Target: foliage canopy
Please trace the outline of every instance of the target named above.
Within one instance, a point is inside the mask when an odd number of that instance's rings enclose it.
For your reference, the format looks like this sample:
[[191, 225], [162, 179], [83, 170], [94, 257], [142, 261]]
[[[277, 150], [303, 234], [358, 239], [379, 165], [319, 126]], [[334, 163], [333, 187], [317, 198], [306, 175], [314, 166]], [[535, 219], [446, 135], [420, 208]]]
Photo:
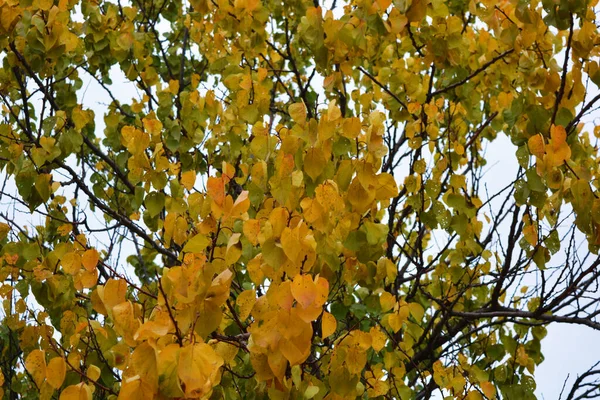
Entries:
[[[158, 399], [199, 398], [348, 399], [352, 398], [427, 399], [438, 393], [457, 399], [534, 399], [534, 370], [543, 360], [541, 343], [549, 323], [581, 324], [599, 330], [597, 288], [599, 280], [600, 209], [597, 148], [582, 122], [600, 100], [592, 94], [600, 81], [594, 0], [482, 0], [354, 0], [348, 3], [295, 0], [135, 0], [131, 1], [7, 0], [0, 2], [0, 99], [3, 104], [0, 126], [0, 168], [5, 179], [0, 194], [0, 296], [3, 306], [0, 334], [0, 399]], [[516, 172], [501, 189], [486, 185], [487, 153], [499, 150]], [[84, 91], [90, 82], [112, 100], [102, 108]], [[571, 398], [588, 389], [585, 376], [564, 394]]]

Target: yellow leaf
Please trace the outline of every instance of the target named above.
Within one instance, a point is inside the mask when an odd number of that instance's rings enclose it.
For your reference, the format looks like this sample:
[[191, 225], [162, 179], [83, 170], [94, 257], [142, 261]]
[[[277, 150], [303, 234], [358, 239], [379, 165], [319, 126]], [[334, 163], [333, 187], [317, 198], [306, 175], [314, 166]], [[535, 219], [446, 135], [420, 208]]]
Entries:
[[190, 170], [182, 173], [180, 182], [187, 190], [191, 190], [193, 187], [195, 183], [196, 177], [196, 173], [194, 170]]
[[537, 228], [535, 225], [529, 224], [530, 225], [526, 225], [523, 229], [523, 234], [528, 243], [532, 246], [536, 245], [538, 241], [538, 233]]
[[221, 356], [226, 364], [233, 366], [237, 365], [236, 357], [239, 352], [240, 348], [236, 345], [224, 341], [220, 341], [215, 345], [215, 350], [219, 356]]
[[260, 221], [255, 219], [250, 219], [245, 221], [244, 220], [243, 228], [243, 232], [245, 237], [255, 246], [258, 244], [258, 236], [260, 232]]
[[298, 234], [298, 230], [293, 228], [293, 230], [287, 227], [282, 231], [280, 240], [282, 249], [288, 258], [292, 262], [296, 261], [297, 257], [301, 250], [300, 241]]
[[197, 343], [188, 345], [182, 348], [179, 355], [178, 375], [185, 389], [185, 395], [188, 397], [200, 398], [206, 396], [212, 391], [212, 387], [219, 383], [220, 377], [219, 370], [223, 363], [223, 359], [214, 351], [212, 347], [204, 343]]
[[231, 235], [226, 248], [225, 261], [228, 266], [236, 263], [239, 259], [241, 255], [242, 251], [242, 246], [239, 241], [241, 234], [239, 233], [235, 233]]
[[90, 250], [85, 251], [82, 257], [81, 261], [85, 269], [89, 271], [93, 271], [96, 268], [99, 261], [99, 255], [97, 250], [93, 249], [88, 249]]
[[157, 356], [156, 351], [148, 342], [144, 342], [136, 347], [131, 357], [131, 365], [144, 384], [146, 384], [154, 392], [158, 387], [158, 377]]
[[144, 118], [142, 121], [144, 129], [147, 132], [154, 136], [160, 134], [163, 128], [163, 126], [162, 122], [154, 118], [153, 118], [147, 117], [149, 118]]
[[327, 117], [329, 121], [334, 121], [340, 118], [341, 116], [341, 111], [338, 106], [337, 108], [336, 101], [334, 100], [329, 103], [328, 108]]
[[372, 340], [372, 348], [377, 352], [379, 352], [385, 345], [387, 340], [387, 336], [381, 330], [378, 326], [376, 326], [371, 328], [369, 333], [370, 333]]
[[183, 252], [192, 253], [202, 253], [206, 248], [210, 242], [210, 241], [206, 236], [201, 234], [194, 235], [194, 237], [187, 241], [186, 245], [182, 249]]
[[268, 363], [270, 368], [274, 375], [278, 380], [282, 381], [286, 371], [288, 363], [288, 361], [283, 355], [280, 351], [273, 351], [268, 353]]
[[408, 305], [410, 314], [417, 322], [421, 321], [424, 315], [424, 310], [422, 306], [418, 303], [409, 303]]
[[232, 206], [230, 210], [226, 213], [225, 218], [238, 218], [248, 211], [250, 205], [250, 201], [248, 197], [249, 193], [248, 191], [242, 191], [238, 196]]
[[465, 400], [483, 400], [483, 397], [482, 397], [480, 392], [476, 390], [472, 390], [471, 389], [465, 398]]
[[388, 324], [393, 331], [395, 333], [396, 333], [401, 329], [404, 322], [404, 321], [398, 313], [394, 313], [386, 315]]
[[324, 279], [319, 277], [314, 281], [310, 275], [297, 275], [294, 279], [291, 288], [292, 295], [300, 305], [304, 308], [314, 305], [319, 306], [323, 304], [326, 300], [329, 288], [328, 282]]
[[561, 126], [552, 126], [551, 131], [551, 141], [549, 145], [546, 150], [547, 154], [545, 158], [550, 165], [554, 167], [562, 165], [565, 161], [571, 159], [571, 150], [569, 146], [566, 142], [566, 138], [567, 136], [565, 128]]
[[304, 170], [311, 178], [314, 182], [325, 168], [327, 161], [321, 149], [314, 147], [308, 150], [304, 158]]
[[350, 139], [355, 139], [360, 135], [362, 127], [360, 119], [356, 117], [351, 117], [353, 118], [348, 118], [344, 120], [343, 127], [341, 132], [342, 136], [346, 137]]
[[168, 334], [171, 329], [172, 323], [167, 315], [167, 318], [157, 318], [154, 320], [149, 320], [143, 323], [134, 335], [134, 339], [138, 341], [146, 340], [150, 338], [154, 338], [156, 339], [164, 336]]
[[89, 365], [86, 371], [86, 373], [87, 377], [91, 379], [93, 381], [97, 381], [101, 374], [101, 372], [100, 368], [94, 365]]
[[21, 8], [19, 7], [13, 7], [7, 6], [1, 8], [0, 11], [1, 11], [0, 22], [2, 26], [6, 31], [10, 31], [13, 27], [13, 22], [16, 21], [18, 16], [22, 13], [20, 12]]
[[127, 284], [125, 280], [121, 279], [116, 279], [110, 278], [103, 287], [98, 288], [100, 298], [101, 298], [106, 308], [107, 309], [111, 309], [115, 306], [124, 302], [127, 289]]
[[49, 153], [51, 153], [55, 145], [56, 141], [56, 139], [44, 136], [43, 135], [40, 139], [40, 146]]
[[160, 379], [159, 384], [161, 394], [162, 394], [168, 398], [180, 398], [184, 396], [177, 374], [177, 370], [180, 350], [180, 346], [177, 344], [170, 344], [160, 351], [158, 358], [158, 371]]
[[239, 294], [236, 300], [236, 304], [239, 308], [240, 312], [239, 316], [242, 321], [248, 318], [256, 301], [256, 290], [246, 290]]
[[155, 393], [151, 387], [150, 387], [141, 380], [138, 375], [132, 377], [124, 379], [122, 383], [118, 398], [117, 400], [143, 400], [152, 399], [155, 397]]
[[380, 296], [380, 304], [383, 312], [386, 312], [393, 308], [396, 303], [396, 299], [393, 295], [388, 292], [383, 292]]
[[181, 245], [187, 240], [188, 223], [184, 217], [178, 216], [175, 221], [175, 224], [173, 232], [173, 240], [177, 245]]
[[291, 105], [290, 105], [288, 109], [288, 111], [291, 117], [294, 121], [295, 122], [302, 125], [306, 122], [307, 115], [307, 111], [306, 106], [302, 103], [295, 103]]
[[170, 80], [169, 83], [169, 90], [173, 95], [177, 95], [179, 91], [180, 87], [179, 82], [178, 80]]
[[348, 188], [347, 197], [350, 203], [357, 212], [363, 213], [369, 209], [375, 199], [375, 190], [365, 190], [359, 181], [358, 177], [355, 177]]
[[79, 105], [78, 107], [74, 108], [72, 112], [72, 120], [74, 124], [77, 131], [79, 131], [89, 123], [91, 119], [89, 111], [83, 111]]
[[73, 385], [69, 386], [62, 391], [59, 400], [92, 400], [92, 394], [91, 389], [87, 385], [82, 382], [77, 385]]
[[376, 194], [375, 196], [377, 200], [387, 200], [394, 197], [398, 195], [398, 187], [392, 175], [387, 173], [382, 173], [377, 176], [376, 190]]
[[62, 236], [68, 236], [70, 233], [72, 229], [72, 225], [70, 224], [61, 224], [57, 229], [57, 233], [61, 235]]
[[130, 301], [126, 301], [112, 308], [112, 312], [115, 330], [118, 334], [123, 335], [127, 343], [131, 345], [135, 344], [133, 336], [139, 327], [140, 323], [135, 317], [133, 305]]
[[25, 361], [25, 368], [33, 378], [35, 383], [40, 387], [46, 377], [46, 368], [45, 353], [41, 350], [37, 349], [30, 352]]
[[40, 10], [47, 11], [53, 6], [53, 0], [38, 0], [37, 3], [37, 4], [40, 9]]
[[81, 268], [81, 256], [77, 253], [73, 252], [69, 252], [62, 257], [61, 262], [62, 267], [65, 272], [71, 275], [75, 275]]
[[322, 326], [321, 325], [322, 334], [322, 338], [325, 338], [330, 336], [334, 333], [335, 333], [337, 326], [337, 322], [334, 316], [328, 312], [324, 312], [322, 316], [322, 322], [321, 320]]
[[64, 381], [66, 373], [66, 364], [65, 360], [61, 357], [54, 357], [49, 361], [47, 369], [47, 374], [46, 378], [48, 383], [55, 389], [59, 389], [62, 385]]

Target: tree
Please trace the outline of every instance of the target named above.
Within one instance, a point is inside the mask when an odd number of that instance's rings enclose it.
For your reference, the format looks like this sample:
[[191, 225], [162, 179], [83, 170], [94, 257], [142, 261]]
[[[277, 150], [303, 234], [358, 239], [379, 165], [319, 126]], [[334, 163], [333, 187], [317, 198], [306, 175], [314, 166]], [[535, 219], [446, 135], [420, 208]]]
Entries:
[[[534, 399], [534, 370], [543, 360], [541, 345], [548, 323], [580, 324], [599, 331], [600, 217], [598, 150], [583, 121], [600, 101], [593, 88], [600, 85], [595, 1], [355, 0], [346, 4], [300, 0], [135, 0], [131, 1], [9, 0], [0, 3], [0, 99], [3, 104], [0, 131], [0, 168], [5, 179], [0, 194], [0, 296], [4, 302], [0, 332], [0, 397], [7, 399], [155, 399], [204, 398], [343, 399], [347, 398], [430, 399], [435, 393], [459, 399]], [[504, 138], [512, 143], [503, 158], [518, 171], [507, 186], [490, 190], [486, 149], [494, 151]], [[562, 393], [569, 399], [599, 397], [596, 365]], [[101, 107], [85, 92], [90, 81], [112, 99]]]

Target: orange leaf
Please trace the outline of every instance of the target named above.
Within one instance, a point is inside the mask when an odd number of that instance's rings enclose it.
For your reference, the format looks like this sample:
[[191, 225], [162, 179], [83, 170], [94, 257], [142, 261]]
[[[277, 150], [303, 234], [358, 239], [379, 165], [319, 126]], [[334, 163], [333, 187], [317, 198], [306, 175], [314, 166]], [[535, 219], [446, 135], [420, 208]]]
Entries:
[[99, 261], [99, 254], [97, 250], [93, 249], [88, 249], [90, 250], [85, 251], [82, 257], [81, 261], [85, 269], [91, 272], [92, 271], [96, 268]]
[[225, 187], [223, 179], [219, 177], [209, 177], [207, 181], [207, 188], [208, 194], [213, 200], [217, 205], [222, 206], [224, 202], [225, 198]]
[[540, 134], [538, 134], [533, 136], [528, 139], [528, 146], [531, 153], [532, 154], [536, 156], [542, 158], [545, 152], [545, 144], [543, 136]]

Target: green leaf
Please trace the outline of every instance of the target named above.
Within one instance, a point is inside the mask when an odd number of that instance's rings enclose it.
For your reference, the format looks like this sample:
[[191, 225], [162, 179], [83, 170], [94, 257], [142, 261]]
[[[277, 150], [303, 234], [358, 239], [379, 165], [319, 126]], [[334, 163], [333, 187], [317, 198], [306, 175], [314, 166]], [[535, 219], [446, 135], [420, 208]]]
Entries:
[[144, 203], [145, 203], [146, 209], [150, 216], [153, 217], [157, 216], [163, 209], [165, 205], [165, 194], [158, 192], [152, 192], [146, 196]]

